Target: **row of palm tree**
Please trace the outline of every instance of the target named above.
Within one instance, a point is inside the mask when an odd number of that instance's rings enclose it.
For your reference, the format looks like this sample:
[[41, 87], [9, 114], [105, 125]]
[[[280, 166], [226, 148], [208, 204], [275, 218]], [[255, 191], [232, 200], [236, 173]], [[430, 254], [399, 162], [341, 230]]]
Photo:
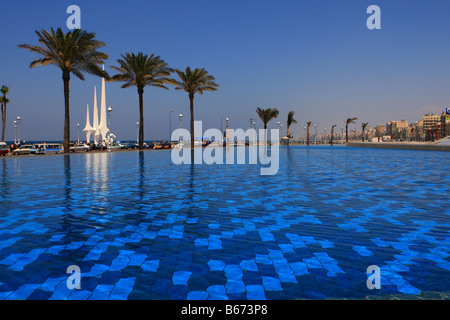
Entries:
[[[142, 150], [144, 145], [144, 106], [143, 97], [145, 87], [150, 86], [168, 90], [168, 85], [173, 85], [175, 89], [185, 91], [188, 95], [190, 106], [190, 120], [191, 148], [194, 148], [194, 98], [196, 93], [201, 95], [206, 91], [216, 91], [219, 85], [215, 83], [215, 78], [203, 68], [192, 69], [188, 66], [185, 70], [171, 69], [164, 60], [154, 54], [148, 55], [141, 52], [137, 54], [131, 53], [121, 54], [121, 59], [116, 60], [119, 66], [110, 66], [118, 73], [111, 76], [101, 67], [109, 57], [106, 53], [98, 51], [107, 44], [96, 39], [95, 34], [79, 29], [64, 33], [60, 27], [55, 31], [52, 27], [51, 31], [44, 30], [36, 32], [40, 45], [22, 44], [18, 46], [41, 56], [30, 63], [30, 69], [40, 66], [54, 65], [62, 71], [62, 77], [64, 85], [64, 92], [65, 112], [63, 148], [65, 153], [69, 153], [70, 131], [70, 93], [69, 84], [72, 74], [81, 80], [85, 80], [84, 73], [90, 74], [104, 78], [108, 81], [118, 81], [123, 82], [121, 88], [136, 87], [139, 99], [139, 149]], [[269, 121], [278, 117], [279, 111], [275, 108], [262, 109], [257, 107], [256, 111], [266, 129]], [[3, 96], [0, 97], [3, 127], [2, 134], [2, 141], [4, 141], [4, 136], [6, 117], [6, 112], [8, 88], [3, 86], [1, 90]], [[290, 137], [290, 126], [298, 122], [294, 119], [294, 111], [289, 111], [287, 119], [287, 136]], [[348, 125], [354, 122], [358, 118], [346, 118], [346, 142], [348, 142]], [[307, 122], [307, 144], [309, 145], [309, 134], [311, 122]], [[178, 79], [170, 78], [172, 72], [177, 75]], [[363, 122], [363, 132], [368, 124]]]
[[[29, 64], [31, 69], [38, 66], [54, 65], [62, 71], [62, 77], [64, 85], [64, 92], [65, 112], [63, 148], [65, 153], [69, 153], [70, 131], [70, 94], [69, 83], [72, 74], [81, 80], [85, 80], [83, 73], [92, 74], [104, 78], [108, 81], [118, 81], [123, 82], [122, 88], [136, 87], [138, 92], [140, 120], [139, 125], [139, 149], [143, 150], [144, 136], [143, 97], [145, 87], [150, 86], [161, 88], [168, 90], [167, 84], [174, 85], [176, 90], [183, 90], [188, 93], [190, 103], [191, 125], [191, 148], [194, 148], [194, 97], [196, 93], [203, 94], [204, 91], [216, 91], [219, 85], [215, 83], [215, 78], [202, 68], [192, 70], [188, 66], [184, 71], [170, 68], [166, 62], [158, 56], [145, 54], [141, 52], [137, 54], [131, 53], [122, 54], [121, 59], [117, 59], [118, 67], [112, 66], [113, 70], [117, 71], [116, 75], [110, 76], [101, 67], [109, 57], [106, 53], [98, 51], [107, 44], [95, 39], [95, 34], [79, 29], [64, 33], [60, 27], [55, 32], [53, 28], [49, 30], [36, 31], [40, 45], [22, 44], [18, 46], [41, 56]], [[174, 79], [169, 76], [174, 72], [178, 75], [179, 80]]]

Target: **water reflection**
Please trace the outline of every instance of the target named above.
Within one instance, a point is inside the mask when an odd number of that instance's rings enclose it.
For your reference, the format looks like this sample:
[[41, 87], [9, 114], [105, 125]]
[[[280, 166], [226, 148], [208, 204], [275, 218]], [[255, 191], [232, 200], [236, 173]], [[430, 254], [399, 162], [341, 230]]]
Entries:
[[143, 210], [144, 206], [143, 205], [145, 194], [145, 155], [144, 151], [139, 151], [138, 154], [138, 200], [139, 198], [138, 205], [138, 210], [140, 214], [144, 215], [147, 213]]
[[65, 155], [63, 156], [64, 166], [64, 199], [63, 204], [64, 202], [64, 208], [69, 215], [71, 214], [71, 206], [72, 196], [71, 198], [72, 185], [71, 181], [72, 179], [70, 157], [70, 155]]
[[85, 155], [85, 172], [86, 184], [85, 189], [89, 191], [89, 195], [95, 202], [97, 208], [103, 211], [108, 203], [109, 186], [110, 180], [109, 173], [109, 159], [114, 155], [107, 153], [90, 153]]
[[9, 190], [8, 169], [6, 161], [7, 160], [3, 158], [1, 167], [2, 168], [1, 175], [1, 187], [0, 200], [0, 204], [2, 207], [6, 206], [8, 202]]

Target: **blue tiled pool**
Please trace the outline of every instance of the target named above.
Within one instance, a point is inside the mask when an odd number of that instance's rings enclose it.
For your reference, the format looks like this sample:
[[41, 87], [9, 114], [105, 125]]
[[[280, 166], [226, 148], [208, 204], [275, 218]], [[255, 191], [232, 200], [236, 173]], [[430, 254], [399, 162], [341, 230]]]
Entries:
[[[434, 152], [334, 147], [293, 147], [280, 149], [280, 170], [276, 176], [261, 176], [258, 165], [173, 165], [168, 151], [96, 153], [34, 157], [13, 157], [0, 159], [0, 299], [231, 299], [304, 299], [387, 297], [416, 297], [447, 298], [450, 291], [450, 183], [450, 162], [447, 152]], [[372, 265], [380, 266], [381, 274], [381, 289], [367, 289], [367, 268]], [[79, 266], [81, 273], [81, 289], [68, 289], [66, 269], [72, 265]]]

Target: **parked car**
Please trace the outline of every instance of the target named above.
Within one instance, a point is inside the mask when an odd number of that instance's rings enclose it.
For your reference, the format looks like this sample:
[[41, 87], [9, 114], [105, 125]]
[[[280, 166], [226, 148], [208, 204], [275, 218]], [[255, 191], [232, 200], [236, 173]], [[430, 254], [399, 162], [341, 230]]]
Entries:
[[130, 149], [135, 147], [134, 144], [133, 144], [129, 142], [124, 142], [126, 143], [121, 143], [120, 145], [122, 150], [123, 149]]
[[171, 143], [167, 141], [164, 141], [159, 144], [156, 144], [154, 147], [154, 149], [171, 149], [172, 147]]
[[0, 142], [0, 156], [5, 156], [9, 153], [9, 149], [8, 145], [4, 142]]
[[70, 152], [82, 151], [87, 152], [91, 150], [91, 149], [90, 145], [84, 144], [78, 144], [80, 145], [76, 145], [72, 147], [70, 147]]
[[41, 143], [43, 144], [38, 144], [34, 145], [35, 148], [30, 150], [30, 154], [38, 154], [55, 153], [59, 153], [63, 151], [63, 148], [61, 144], [55, 143]]
[[37, 148], [33, 145], [23, 145], [16, 149], [12, 151], [13, 155], [28, 154], [30, 154], [30, 151]]

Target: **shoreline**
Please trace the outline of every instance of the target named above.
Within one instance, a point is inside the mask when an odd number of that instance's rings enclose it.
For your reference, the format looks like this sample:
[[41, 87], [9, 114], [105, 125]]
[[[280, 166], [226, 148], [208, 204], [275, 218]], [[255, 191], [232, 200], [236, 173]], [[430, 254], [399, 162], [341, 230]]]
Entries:
[[409, 150], [432, 151], [450, 151], [450, 145], [441, 145], [433, 143], [413, 142], [384, 142], [380, 143], [376, 142], [350, 142], [345, 145], [349, 147], [370, 148], [386, 149]]

